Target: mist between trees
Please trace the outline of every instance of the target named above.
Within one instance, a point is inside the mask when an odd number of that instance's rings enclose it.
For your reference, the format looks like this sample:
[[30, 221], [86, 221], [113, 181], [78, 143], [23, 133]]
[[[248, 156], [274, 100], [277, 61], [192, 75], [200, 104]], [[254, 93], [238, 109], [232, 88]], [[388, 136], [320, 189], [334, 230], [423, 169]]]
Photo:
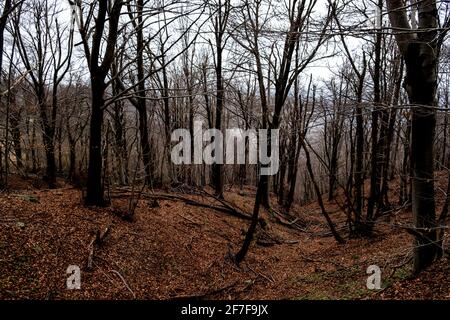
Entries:
[[[441, 212], [436, 214], [434, 172], [449, 168], [449, 129], [450, 49], [447, 35], [450, 25], [449, 3], [445, 1], [381, 0], [372, 1], [294, 0], [287, 1], [253, 0], [176, 1], [164, 0], [94, 1], [4, 0], [1, 9], [0, 31], [1, 61], [0, 176], [2, 187], [8, 189], [8, 177], [13, 174], [43, 177], [50, 188], [57, 187], [57, 177], [84, 188], [86, 205], [108, 206], [107, 191], [121, 185], [155, 188], [183, 184], [196, 187], [213, 186], [216, 198], [224, 200], [225, 186], [256, 186], [255, 205], [244, 243], [235, 258], [238, 263], [245, 257], [258, 223], [261, 207], [272, 212], [269, 194], [274, 193], [287, 218], [294, 202], [318, 201], [323, 215], [337, 242], [345, 242], [323, 204], [323, 198], [334, 199], [338, 191], [344, 194], [345, 202], [340, 205], [348, 216], [348, 231], [351, 236], [370, 236], [379, 216], [399, 207], [412, 206], [414, 225], [408, 227], [416, 242], [414, 260], [417, 273], [443, 254], [440, 246], [447, 217], [449, 185]], [[234, 166], [221, 163], [176, 164], [170, 159], [176, 142], [171, 139], [174, 130], [182, 129], [193, 138], [196, 121], [202, 121], [206, 130], [214, 129], [224, 133], [227, 129], [279, 131], [279, 141], [267, 139], [267, 157], [275, 156], [280, 160], [273, 176], [261, 174], [269, 164], [250, 162], [248, 150], [253, 148], [248, 138], [243, 140], [244, 160]], [[196, 150], [214, 142], [190, 139], [185, 156], [194, 160]], [[398, 193], [390, 192], [393, 181], [399, 181]]]
[[[258, 131], [250, 129], [244, 131], [236, 128], [225, 130], [225, 134], [216, 129], [211, 129], [203, 132], [202, 126], [202, 122], [196, 121], [194, 123], [193, 137], [188, 129], [178, 129], [174, 130], [171, 136], [171, 141], [176, 142], [181, 141], [171, 149], [171, 159], [172, 163], [177, 165], [184, 164], [206, 164], [211, 165], [216, 164], [255, 165], [260, 164], [261, 168], [259, 174], [272, 176], [277, 174], [279, 170], [279, 129], [273, 130], [262, 129]], [[209, 142], [209, 144], [203, 148], [203, 142]], [[191, 145], [195, 147], [191, 151]], [[270, 146], [270, 157], [269, 154], [269, 144]]]

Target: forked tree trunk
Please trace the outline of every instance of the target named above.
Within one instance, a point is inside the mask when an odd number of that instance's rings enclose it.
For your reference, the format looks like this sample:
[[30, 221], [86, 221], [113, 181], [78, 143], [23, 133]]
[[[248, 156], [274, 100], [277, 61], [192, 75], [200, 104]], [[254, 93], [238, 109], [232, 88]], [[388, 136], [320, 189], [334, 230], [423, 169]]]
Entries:
[[[102, 0], [98, 2], [97, 16], [95, 18], [95, 31], [92, 38], [92, 47], [89, 46], [89, 38], [86, 32], [89, 28], [83, 25], [79, 25], [79, 30], [82, 40], [83, 46], [89, 67], [91, 84], [91, 111], [90, 126], [89, 159], [88, 172], [87, 191], [85, 201], [86, 205], [93, 205], [100, 206], [105, 205], [102, 180], [102, 130], [104, 107], [104, 95], [106, 87], [105, 80], [113, 62], [118, 33], [118, 25], [123, 2], [119, 0], [112, 3], [108, 9], [108, 1]], [[108, 21], [108, 33], [107, 38], [104, 42], [105, 49], [101, 51], [104, 30], [106, 21]]]

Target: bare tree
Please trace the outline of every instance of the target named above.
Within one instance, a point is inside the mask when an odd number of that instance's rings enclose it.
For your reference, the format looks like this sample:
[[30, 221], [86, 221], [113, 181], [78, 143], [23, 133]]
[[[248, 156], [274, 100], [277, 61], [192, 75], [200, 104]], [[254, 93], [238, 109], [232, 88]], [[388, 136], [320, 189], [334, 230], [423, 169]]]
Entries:
[[[228, 22], [231, 11], [231, 0], [218, 0], [218, 2], [212, 6], [213, 13], [212, 17], [213, 21], [214, 41], [215, 39], [214, 48], [211, 44], [215, 51], [215, 61], [214, 59], [216, 78], [216, 102], [215, 123], [214, 128], [218, 130], [222, 130], [222, 118], [224, 106], [224, 98], [225, 96], [223, 74], [223, 57], [224, 47], [228, 38], [225, 33], [228, 26]], [[212, 170], [212, 177], [217, 197], [223, 198], [224, 178], [223, 167], [221, 163], [214, 163]], [[222, 154], [224, 149], [220, 150], [221, 146], [218, 142], [215, 147], [215, 152]]]
[[[412, 6], [418, 11], [417, 29], [413, 28], [408, 20], [407, 10], [402, 0], [386, 0], [391, 24], [401, 53], [405, 61], [406, 73], [404, 86], [408, 95], [411, 106], [412, 117], [411, 128], [412, 205], [415, 229], [415, 244], [414, 267], [416, 274], [432, 263], [436, 256], [437, 249], [436, 240], [436, 224], [434, 178], [434, 141], [436, 121], [436, 112], [437, 70], [440, 47], [444, 36], [438, 32], [439, 19], [436, 1], [432, 0], [419, 1]], [[414, 15], [413, 26], [416, 18]], [[448, 25], [450, 20], [446, 20]]]
[[[20, 6], [20, 12], [14, 18], [15, 35], [17, 39], [19, 53], [22, 61], [25, 66], [30, 77], [39, 108], [46, 158], [46, 172], [44, 177], [51, 188], [56, 186], [55, 137], [58, 106], [58, 88], [69, 68], [72, 54], [73, 33], [69, 25], [60, 25], [57, 16], [60, 9], [55, 2], [37, 1]], [[29, 23], [35, 28], [23, 28], [24, 23]], [[48, 97], [48, 93], [51, 89], [51, 98]]]
[[[0, 17], [0, 52], [2, 53], [0, 56], [0, 73], [1, 73], [3, 69], [2, 70], [3, 64], [2, 66], [3, 58], [4, 38], [4, 33], [7, 23], [8, 17], [10, 14], [12, 10], [12, 1], [10, 0], [5, 0], [2, 14]], [[1, 79], [0, 82], [1, 84]]]
[[[301, 32], [310, 20], [317, 1], [300, 1], [294, 0], [289, 2], [287, 13], [289, 24], [286, 31], [279, 65], [275, 70], [275, 95], [274, 110], [271, 121], [269, 121], [268, 101], [264, 101], [266, 98], [263, 72], [259, 47], [261, 28], [265, 26], [260, 25], [260, 10], [261, 2], [257, 0], [254, 6], [247, 2], [243, 10], [244, 16], [244, 21], [240, 27], [243, 29], [244, 39], [235, 36], [235, 39], [242, 47], [250, 52], [254, 56], [256, 63], [257, 76], [259, 84], [263, 117], [263, 128], [274, 129], [278, 129], [280, 125], [282, 112], [284, 106], [295, 80], [314, 58], [326, 38], [326, 31], [330, 22], [332, 17], [331, 12], [336, 9], [333, 5], [329, 7], [322, 29], [318, 31], [318, 35], [310, 51], [307, 52], [300, 63], [293, 65], [294, 53], [298, 42], [307, 39], [302, 39]], [[259, 179], [257, 192], [253, 214], [252, 221], [241, 249], [236, 255], [236, 260], [238, 263], [243, 260], [247, 252], [258, 222], [259, 208], [261, 204], [270, 210], [269, 191], [269, 179], [267, 175], [261, 175]], [[271, 149], [271, 138], [268, 134], [268, 152], [270, 155]]]
[[[100, 0], [90, 4], [86, 18], [83, 17], [83, 10], [81, 1], [77, 1], [76, 5], [73, 8], [78, 25], [79, 32], [81, 37], [85, 55], [90, 74], [91, 86], [91, 109], [90, 128], [89, 161], [87, 189], [86, 197], [85, 201], [87, 205], [94, 205], [101, 206], [105, 204], [104, 195], [104, 187], [102, 183], [102, 133], [103, 117], [105, 105], [104, 95], [107, 86], [105, 80], [113, 62], [115, 49], [119, 30], [119, 20], [123, 4], [123, 0], [117, 0], [112, 3], [106, 0]], [[90, 25], [94, 17], [94, 31], [92, 37], [91, 43], [89, 43], [90, 37]], [[108, 27], [106, 40], [104, 40], [104, 35], [106, 22]], [[103, 41], [105, 44], [104, 50], [101, 50]]]

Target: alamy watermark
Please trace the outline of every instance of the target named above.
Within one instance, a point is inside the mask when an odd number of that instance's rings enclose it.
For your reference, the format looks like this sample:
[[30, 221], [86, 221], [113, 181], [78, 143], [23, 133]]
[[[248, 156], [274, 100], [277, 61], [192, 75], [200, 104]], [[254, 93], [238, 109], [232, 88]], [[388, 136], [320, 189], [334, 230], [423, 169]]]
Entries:
[[375, 265], [371, 265], [367, 268], [366, 273], [370, 275], [367, 279], [366, 285], [368, 290], [380, 290], [381, 288], [381, 270], [379, 266]]
[[177, 165], [184, 164], [206, 164], [210, 165], [215, 164], [246, 164], [246, 152], [248, 152], [248, 164], [261, 164], [260, 175], [274, 175], [278, 173], [279, 167], [279, 129], [254, 129], [244, 130], [236, 128], [225, 130], [225, 136], [219, 129], [213, 129], [203, 130], [203, 126], [201, 121], [194, 121], [193, 137], [188, 129], [178, 129], [174, 131], [171, 136], [171, 142], [180, 142], [172, 148], [171, 155], [172, 162]]
[[81, 288], [81, 271], [79, 266], [75, 265], [71, 265], [67, 268], [66, 273], [70, 275], [67, 279], [66, 281], [66, 285], [68, 290], [80, 290]]

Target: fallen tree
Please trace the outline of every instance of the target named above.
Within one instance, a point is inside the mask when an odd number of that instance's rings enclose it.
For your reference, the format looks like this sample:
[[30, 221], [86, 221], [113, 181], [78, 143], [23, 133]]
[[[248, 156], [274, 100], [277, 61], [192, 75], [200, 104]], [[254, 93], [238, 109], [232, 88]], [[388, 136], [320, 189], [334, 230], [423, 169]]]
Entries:
[[[251, 217], [246, 214], [233, 206], [229, 204], [223, 199], [219, 200], [212, 196], [211, 197], [221, 204], [219, 205], [208, 203], [204, 203], [182, 195], [178, 194], [155, 193], [153, 192], [142, 192], [140, 198], [153, 201], [156, 200], [170, 200], [181, 201], [188, 205], [211, 209], [217, 211], [229, 214], [236, 217], [246, 220], [251, 220]], [[113, 198], [124, 198], [131, 197], [132, 195], [131, 191], [126, 188], [119, 188], [110, 196]]]

